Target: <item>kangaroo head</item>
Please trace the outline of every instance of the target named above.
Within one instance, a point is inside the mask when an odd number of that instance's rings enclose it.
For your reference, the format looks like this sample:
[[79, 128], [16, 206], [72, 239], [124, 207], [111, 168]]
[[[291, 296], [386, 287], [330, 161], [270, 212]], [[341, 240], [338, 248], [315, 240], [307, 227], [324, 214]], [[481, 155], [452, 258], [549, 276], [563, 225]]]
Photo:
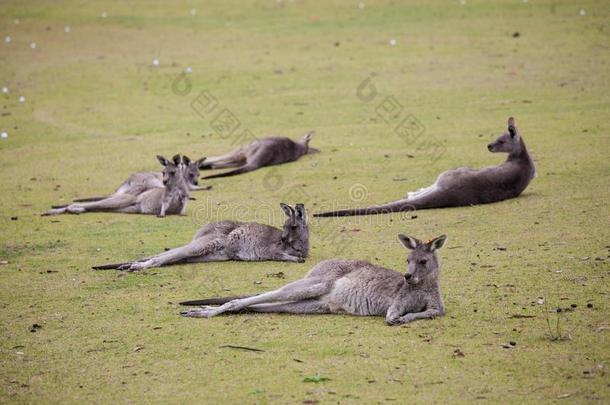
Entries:
[[305, 153], [315, 153], [319, 152], [319, 150], [315, 148], [310, 148], [309, 145], [310, 140], [312, 139], [316, 131], [312, 130], [305, 134], [300, 142], [305, 148]]
[[158, 161], [164, 166], [163, 173], [163, 182], [164, 186], [168, 187], [177, 183], [182, 177], [181, 163], [181, 159], [180, 155], [175, 155], [171, 161], [163, 157], [164, 156], [157, 155]]
[[509, 154], [518, 153], [521, 149], [521, 137], [519, 132], [515, 124], [514, 118], [510, 117], [508, 120], [508, 126], [507, 131], [500, 136], [493, 142], [488, 145], [488, 150], [493, 153], [500, 152], [504, 152]]
[[407, 259], [407, 271], [405, 274], [405, 279], [408, 284], [415, 285], [427, 280], [434, 281], [438, 280], [439, 272], [439, 262], [436, 254], [436, 250], [441, 248], [447, 239], [447, 235], [442, 235], [434, 239], [424, 242], [412, 237], [402, 234], [398, 234], [399, 239], [405, 247], [411, 250]]
[[206, 158], [204, 157], [200, 159], [195, 161], [191, 161], [191, 159], [184, 155], [182, 159], [183, 167], [183, 172], [184, 178], [187, 184], [197, 186], [200, 174], [200, 170], [199, 169], [200, 165]]
[[309, 245], [309, 233], [307, 215], [303, 204], [298, 204], [294, 207], [281, 203], [280, 205], [287, 217], [283, 227], [283, 230], [281, 240], [288, 250], [292, 250], [294, 254], [301, 257], [305, 257], [308, 255]]

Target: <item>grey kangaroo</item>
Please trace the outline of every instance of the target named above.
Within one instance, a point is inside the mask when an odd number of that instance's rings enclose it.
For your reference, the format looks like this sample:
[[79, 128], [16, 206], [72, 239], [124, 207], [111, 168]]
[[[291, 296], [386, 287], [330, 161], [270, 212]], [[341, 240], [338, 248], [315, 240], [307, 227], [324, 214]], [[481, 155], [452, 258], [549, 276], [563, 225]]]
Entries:
[[508, 120], [508, 130], [493, 142], [488, 145], [488, 150], [493, 153], [500, 152], [509, 153], [506, 161], [502, 164], [477, 170], [465, 167], [449, 170], [440, 174], [433, 185], [407, 194], [406, 198], [385, 204], [366, 208], [349, 209], [313, 214], [318, 217], [365, 215], [424, 209], [473, 205], [490, 203], [512, 198], [519, 196], [535, 176], [536, 172], [535, 165], [515, 124], [513, 117]]
[[[439, 283], [440, 262], [436, 252], [446, 241], [445, 234], [430, 241], [424, 242], [400, 233], [399, 238], [405, 247], [411, 250], [407, 260], [407, 272], [404, 274], [363, 261], [335, 259], [320, 262], [302, 279], [293, 282], [273, 291], [250, 296], [206, 299], [182, 302], [181, 305], [203, 305], [203, 307], [189, 310], [180, 314], [189, 317], [211, 317], [227, 312], [247, 311], [302, 314], [348, 314], [362, 316], [384, 316], [388, 325], [397, 325], [407, 323], [417, 319], [432, 318], [444, 315], [445, 309], [440, 292]], [[221, 305], [216, 308], [210, 305]]]
[[134, 271], [173, 264], [184, 263], [236, 260], [241, 261], [260, 261], [269, 260], [299, 262], [303, 262], [309, 253], [309, 232], [306, 212], [303, 204], [297, 204], [294, 208], [281, 202], [282, 208], [287, 217], [282, 230], [274, 227], [257, 223], [246, 223], [230, 221], [224, 221], [207, 224], [198, 231], [191, 242], [184, 246], [170, 250], [160, 254], [132, 262], [97, 266], [92, 267], [97, 270], [114, 269]]
[[[124, 193], [114, 194], [101, 200], [93, 202], [74, 203], [64, 207], [54, 208], [46, 212], [43, 216], [69, 213], [76, 214], [87, 212], [110, 212], [152, 214], [163, 217], [167, 214], [176, 214], [185, 215], [190, 193], [190, 189], [185, 178], [184, 172], [188, 169], [180, 155], [175, 155], [172, 162], [161, 156], [157, 156], [158, 161], [164, 166], [161, 187], [153, 187], [134, 195], [136, 188], [132, 188], [131, 193]], [[141, 183], [140, 188], [144, 187]]]
[[[119, 186], [113, 194], [108, 196], [98, 197], [81, 198], [73, 200], [73, 202], [88, 202], [99, 201], [114, 196], [122, 194], [129, 194], [136, 195], [153, 188], [164, 187], [163, 182], [163, 172], [139, 172], [133, 174]], [[202, 158], [196, 161], [192, 161], [187, 156], [183, 156], [182, 159], [185, 166], [183, 173], [189, 187], [192, 191], [205, 190], [209, 190], [212, 186], [199, 187], [199, 178], [200, 172], [199, 167], [206, 158]], [[51, 208], [62, 208], [67, 207], [67, 205], [56, 205]]]
[[204, 177], [204, 179], [232, 176], [253, 171], [259, 168], [294, 161], [306, 154], [319, 152], [319, 150], [309, 147], [309, 143], [315, 132], [310, 130], [300, 141], [294, 141], [286, 137], [270, 137], [256, 140], [248, 145], [240, 147], [227, 154], [220, 156], [207, 158], [203, 163], [199, 165], [199, 169], [215, 169], [237, 167], [237, 169]]

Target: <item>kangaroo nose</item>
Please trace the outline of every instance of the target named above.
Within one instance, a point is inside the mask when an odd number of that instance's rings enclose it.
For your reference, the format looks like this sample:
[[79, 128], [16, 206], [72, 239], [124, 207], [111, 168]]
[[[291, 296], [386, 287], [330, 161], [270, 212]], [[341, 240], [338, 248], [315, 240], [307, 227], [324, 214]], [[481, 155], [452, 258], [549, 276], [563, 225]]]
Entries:
[[493, 147], [493, 144], [489, 143], [491, 144], [487, 144], [489, 145], [487, 146], [489, 151], [491, 151]]
[[406, 280], [410, 280], [412, 278], [412, 274], [408, 273], [406, 273], [404, 277], [405, 277]]

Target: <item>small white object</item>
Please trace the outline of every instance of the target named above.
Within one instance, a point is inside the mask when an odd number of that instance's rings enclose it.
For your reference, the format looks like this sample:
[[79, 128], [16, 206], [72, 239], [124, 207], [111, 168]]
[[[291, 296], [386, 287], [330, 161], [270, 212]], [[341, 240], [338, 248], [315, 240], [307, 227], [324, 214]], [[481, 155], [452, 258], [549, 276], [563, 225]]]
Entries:
[[192, 69], [191, 67], [187, 67], [185, 70], [186, 73], [192, 73]]
[[108, 15], [106, 11], [104, 11], [101, 13], [101, 17], [103, 18], [106, 18]]
[[35, 42], [33, 42], [30, 44], [30, 48], [32, 49], [36, 49], [37, 45]]
[[9, 89], [5, 86], [3, 87], [2, 88], [2, 93], [7, 94], [9, 93]]
[[18, 100], [20, 103], [21, 103], [25, 102], [25, 98], [24, 96], [20, 96]]
[[397, 43], [398, 42], [394, 39], [391, 39], [389, 42], [390, 46], [395, 46]]
[[359, 9], [363, 9], [365, 8], [365, 4], [362, 2], [360, 2], [358, 6]]
[[0, 138], [5, 139], [9, 138], [8, 137], [8, 136], [7, 132], [3, 132], [0, 134]]
[[14, 18], [14, 24], [17, 25], [21, 22], [20, 21], [17, 17], [15, 20]]
[[6, 36], [4, 40], [6, 44], [7, 43], [10, 43], [12, 40], [10, 36]]
[[67, 33], [69, 33], [71, 31], [71, 27], [69, 26], [65, 26], [64, 28], [64, 32]]
[[190, 15], [195, 16], [197, 14], [197, 10], [194, 8], [190, 10]]
[[153, 66], [159, 66], [159, 61], [156, 57], [152, 62]]
[[584, 9], [580, 9], [580, 13], [579, 11], [580, 16], [584, 16], [586, 15], [586, 11]]

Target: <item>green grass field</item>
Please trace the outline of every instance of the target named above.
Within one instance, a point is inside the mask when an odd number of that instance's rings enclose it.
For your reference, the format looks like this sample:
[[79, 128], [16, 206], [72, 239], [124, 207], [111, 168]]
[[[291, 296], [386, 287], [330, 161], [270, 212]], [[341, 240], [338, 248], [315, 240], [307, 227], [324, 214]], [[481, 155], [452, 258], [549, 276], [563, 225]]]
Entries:
[[[356, 403], [610, 403], [610, 265], [610, 5], [604, 1], [415, 1], [282, 1], [207, 2], [37, 1], [0, 3], [0, 84], [9, 90], [1, 93], [0, 144], [0, 403], [271, 403], [275, 404]], [[485, 145], [505, 130], [510, 115], [514, 116], [538, 167], [538, 176], [520, 198], [490, 205], [356, 218], [310, 218], [312, 252], [306, 263], [212, 263], [158, 268], [143, 273], [95, 272], [89, 266], [138, 258], [186, 243], [202, 224], [223, 218], [283, 223], [279, 202], [305, 202], [310, 213], [337, 206], [361, 206], [390, 201], [432, 183], [440, 171], [459, 166], [480, 167], [500, 163], [506, 156], [490, 154]], [[446, 232], [441, 281], [447, 316], [402, 327], [387, 327], [383, 319], [342, 316], [238, 315], [196, 320], [178, 317], [180, 300], [269, 290], [303, 276], [316, 262], [333, 257], [360, 258], [404, 272], [406, 252], [395, 236], [400, 232], [427, 239]], [[212, 191], [195, 193], [186, 217], [135, 216], [115, 214], [39, 217], [51, 204], [113, 191], [131, 172], [158, 169], [154, 155], [182, 153], [194, 158], [225, 153], [246, 129], [258, 137], [275, 134], [297, 137], [311, 129], [318, 131], [311, 145], [323, 151], [296, 162], [232, 178], [210, 181]], [[401, 104], [400, 116], [413, 116], [419, 136], [415, 142], [401, 136], [378, 114], [390, 100]], [[224, 108], [240, 123], [234, 134], [227, 134], [213, 118]], [[205, 91], [218, 102], [214, 113], [201, 113], [201, 94]], [[261, 349], [257, 352], [229, 348], [226, 344]]]

